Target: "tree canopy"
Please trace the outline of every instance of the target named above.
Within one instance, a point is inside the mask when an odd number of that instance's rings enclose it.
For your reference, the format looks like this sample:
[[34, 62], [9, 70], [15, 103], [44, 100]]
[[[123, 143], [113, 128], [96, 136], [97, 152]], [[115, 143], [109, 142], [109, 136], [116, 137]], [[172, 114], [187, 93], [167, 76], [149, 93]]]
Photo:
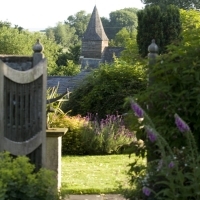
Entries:
[[158, 5], [162, 7], [166, 7], [164, 6], [172, 4], [175, 5], [180, 8], [185, 9], [192, 9], [190, 8], [196, 9], [200, 9], [200, 1], [198, 0], [166, 0], [168, 1], [164, 0], [141, 0], [141, 2], [147, 5]]
[[33, 53], [32, 47], [36, 42], [37, 39], [40, 39], [41, 42], [44, 47], [44, 52], [43, 52], [45, 56], [48, 60], [48, 72], [50, 75], [53, 68], [57, 67], [56, 62], [58, 54], [59, 46], [53, 41], [47, 38], [45, 34], [38, 32], [34, 32], [34, 33], [27, 31], [21, 30], [21, 32], [18, 28], [14, 28], [10, 26], [3, 26], [1, 27], [0, 28], [0, 54], [15, 55], [20, 55], [31, 56]]
[[78, 38], [80, 41], [86, 29], [89, 22], [90, 16], [91, 16], [90, 14], [86, 14], [86, 12], [82, 10], [78, 12], [74, 15], [70, 15], [65, 22], [66, 25], [67, 23], [70, 27], [75, 29], [75, 33], [78, 37]]
[[130, 31], [132, 31], [136, 29], [137, 25], [137, 17], [136, 12], [137, 14], [138, 9], [134, 8], [126, 8], [124, 9], [118, 10], [110, 13], [110, 19], [104, 18], [102, 18], [102, 23], [104, 27], [104, 29], [109, 39], [114, 39], [115, 35], [123, 28], [125, 28]]
[[61, 23], [63, 22], [58, 22], [56, 26], [54, 27], [50, 27], [45, 30], [47, 37], [51, 39], [54, 39], [56, 42], [58, 44], [65, 48], [67, 48], [71, 45], [75, 45], [78, 41], [78, 38], [76, 34], [75, 33], [76, 31], [74, 27], [70, 27], [69, 24]]

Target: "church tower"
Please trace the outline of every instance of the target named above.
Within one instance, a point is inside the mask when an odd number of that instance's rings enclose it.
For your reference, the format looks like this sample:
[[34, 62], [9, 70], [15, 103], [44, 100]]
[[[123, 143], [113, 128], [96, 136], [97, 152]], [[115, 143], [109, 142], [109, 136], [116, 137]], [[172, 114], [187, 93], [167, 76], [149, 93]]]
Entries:
[[105, 33], [101, 20], [99, 16], [97, 8], [95, 6], [92, 13], [88, 26], [85, 33], [84, 34], [82, 39], [82, 43], [81, 56], [85, 58], [88, 58], [101, 59], [103, 51], [104, 51], [105, 47], [108, 47], [108, 42], [109, 40]]

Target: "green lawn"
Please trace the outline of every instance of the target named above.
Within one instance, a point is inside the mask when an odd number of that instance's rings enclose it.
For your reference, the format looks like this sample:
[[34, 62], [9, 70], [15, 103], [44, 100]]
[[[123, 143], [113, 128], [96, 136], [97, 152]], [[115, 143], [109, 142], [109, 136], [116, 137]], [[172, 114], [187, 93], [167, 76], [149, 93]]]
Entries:
[[123, 187], [127, 187], [127, 177], [125, 172], [129, 169], [127, 166], [130, 163], [134, 162], [134, 156], [129, 157], [126, 153], [125, 155], [118, 155], [96, 156], [62, 156], [62, 192], [65, 194], [98, 194], [115, 193], [119, 193], [119, 184], [123, 185]]

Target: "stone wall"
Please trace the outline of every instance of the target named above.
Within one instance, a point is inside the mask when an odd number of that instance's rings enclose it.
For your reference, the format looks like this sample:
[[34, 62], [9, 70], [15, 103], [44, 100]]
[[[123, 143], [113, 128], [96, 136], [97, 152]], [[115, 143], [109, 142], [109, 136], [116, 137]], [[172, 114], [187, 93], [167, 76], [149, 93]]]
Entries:
[[82, 41], [82, 49], [81, 56], [83, 56], [85, 58], [92, 58], [101, 59], [102, 53], [103, 52], [105, 47], [108, 46], [108, 41]]
[[0, 56], [0, 60], [1, 60], [7, 65], [12, 68], [16, 70], [23, 71], [25, 71], [31, 69], [33, 66], [33, 59], [32, 57], [24, 56], [11, 56], [5, 55], [7, 56], [1, 55]]
[[101, 59], [87, 58], [82, 58], [81, 61], [81, 66], [82, 70], [86, 70], [86, 71], [99, 67], [100, 62], [101, 64]]

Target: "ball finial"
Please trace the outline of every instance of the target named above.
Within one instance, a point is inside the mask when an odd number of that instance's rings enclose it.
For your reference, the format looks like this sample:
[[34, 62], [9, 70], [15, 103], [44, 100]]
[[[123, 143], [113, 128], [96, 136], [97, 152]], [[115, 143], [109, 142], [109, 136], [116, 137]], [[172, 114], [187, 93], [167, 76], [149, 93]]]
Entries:
[[44, 49], [43, 45], [41, 44], [39, 39], [37, 39], [37, 41], [33, 47], [32, 50], [33, 48], [34, 53], [41, 53]]
[[152, 39], [152, 43], [148, 46], [148, 51], [151, 53], [157, 53], [158, 51], [158, 47], [156, 43], [155, 44], [155, 39]]

